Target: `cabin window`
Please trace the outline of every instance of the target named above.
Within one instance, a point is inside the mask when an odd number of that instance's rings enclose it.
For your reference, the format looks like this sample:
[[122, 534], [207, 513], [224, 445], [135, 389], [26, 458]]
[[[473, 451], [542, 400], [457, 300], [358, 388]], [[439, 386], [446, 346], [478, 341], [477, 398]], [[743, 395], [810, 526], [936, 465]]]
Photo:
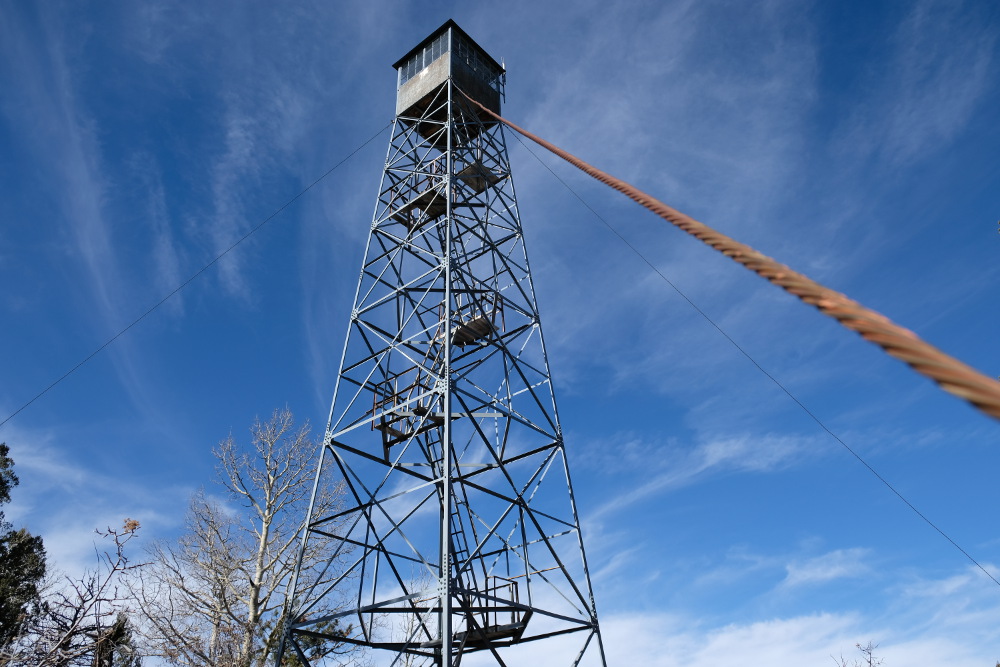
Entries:
[[449, 51], [448, 44], [450, 31], [446, 31], [439, 36], [434, 40], [412, 55], [400, 68], [400, 76], [399, 85], [401, 86], [444, 54]]
[[492, 88], [499, 90], [499, 81], [501, 73], [478, 48], [472, 45], [459, 35], [456, 35], [453, 50], [456, 61], [462, 64], [477, 77]]

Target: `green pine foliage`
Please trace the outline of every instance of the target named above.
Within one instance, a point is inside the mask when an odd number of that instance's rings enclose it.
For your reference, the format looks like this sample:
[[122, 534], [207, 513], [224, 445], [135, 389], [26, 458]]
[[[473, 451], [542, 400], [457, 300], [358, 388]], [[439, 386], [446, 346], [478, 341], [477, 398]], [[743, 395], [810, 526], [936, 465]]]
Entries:
[[46, 572], [46, 555], [41, 537], [35, 536], [24, 529], [15, 530], [6, 519], [1, 506], [11, 501], [10, 491], [20, 482], [13, 470], [13, 461], [9, 455], [9, 447], [4, 443], [0, 443], [0, 647], [6, 646], [17, 636], [25, 622], [40, 610], [39, 588]]

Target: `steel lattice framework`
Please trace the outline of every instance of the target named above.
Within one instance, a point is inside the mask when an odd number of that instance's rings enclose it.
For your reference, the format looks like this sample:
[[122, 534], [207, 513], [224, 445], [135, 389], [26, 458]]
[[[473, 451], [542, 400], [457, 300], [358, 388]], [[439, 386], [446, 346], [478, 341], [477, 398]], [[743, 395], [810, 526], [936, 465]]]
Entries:
[[[310, 665], [311, 647], [328, 638], [384, 650], [378, 664], [605, 664], [605, 659], [516, 201], [502, 125], [464, 98], [464, 91], [498, 112], [504, 84], [504, 69], [450, 20], [399, 61], [397, 112], [319, 464], [317, 488], [346, 479], [347, 503], [333, 514], [310, 509], [302, 550], [326, 554], [327, 571], [299, 575], [282, 650]], [[334, 598], [341, 611], [325, 612]]]

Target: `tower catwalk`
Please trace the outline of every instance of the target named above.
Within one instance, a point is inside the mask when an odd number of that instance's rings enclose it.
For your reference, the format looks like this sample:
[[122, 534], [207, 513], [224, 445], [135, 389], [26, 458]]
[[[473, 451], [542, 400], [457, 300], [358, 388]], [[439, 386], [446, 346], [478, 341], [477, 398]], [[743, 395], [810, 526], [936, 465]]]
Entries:
[[[322, 647], [333, 640], [373, 647], [375, 664], [410, 665], [502, 664], [605, 665], [605, 659], [502, 129], [467, 100], [466, 94], [498, 113], [504, 92], [505, 70], [453, 22], [449, 20], [395, 64], [398, 76], [396, 118], [340, 368], [304, 539], [282, 651], [306, 664], [325, 664]], [[341, 506], [331, 506], [324, 492], [343, 479], [347, 495]]]

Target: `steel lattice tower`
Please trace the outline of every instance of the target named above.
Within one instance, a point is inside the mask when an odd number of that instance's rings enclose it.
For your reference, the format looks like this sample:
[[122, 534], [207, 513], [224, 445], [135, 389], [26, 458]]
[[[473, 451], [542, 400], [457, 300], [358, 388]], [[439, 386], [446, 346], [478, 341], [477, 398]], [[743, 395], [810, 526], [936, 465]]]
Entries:
[[466, 94], [498, 113], [505, 83], [504, 69], [451, 20], [394, 64], [398, 74], [397, 113], [320, 459], [317, 489], [346, 479], [347, 502], [334, 510], [322, 509], [313, 497], [302, 553], [321, 553], [329, 568], [300, 568], [282, 649], [309, 665], [309, 647], [327, 637], [387, 650], [377, 664], [605, 664], [605, 659], [516, 202], [503, 129], [468, 102]]

